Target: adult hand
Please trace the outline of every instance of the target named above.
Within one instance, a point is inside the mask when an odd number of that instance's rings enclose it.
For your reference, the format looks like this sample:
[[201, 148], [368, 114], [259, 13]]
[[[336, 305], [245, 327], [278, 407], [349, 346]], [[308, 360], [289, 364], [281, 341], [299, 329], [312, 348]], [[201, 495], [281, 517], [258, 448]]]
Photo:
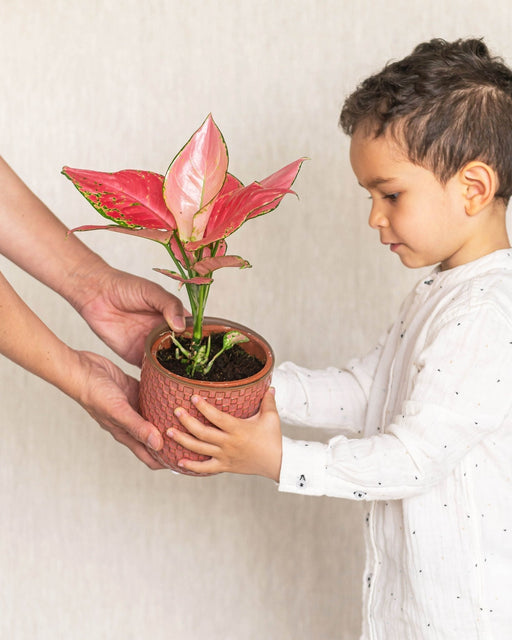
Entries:
[[183, 330], [183, 308], [180, 301], [155, 283], [128, 274], [112, 268], [77, 238], [75, 234], [69, 235], [65, 226], [28, 188], [0, 156], [0, 223], [2, 230], [0, 237], [0, 252], [30, 274], [59, 293], [77, 309], [95, 332], [117, 353], [130, 363], [140, 364], [142, 359], [144, 338], [153, 328], [165, 319], [177, 333]]
[[155, 470], [165, 468], [148, 453], [144, 443], [154, 450], [159, 450], [163, 444], [162, 437], [156, 428], [137, 413], [138, 401], [138, 382], [129, 376], [107, 359], [93, 353], [80, 351], [76, 353], [79, 365], [74, 369], [77, 378], [73, 387], [79, 390], [74, 397], [98, 423], [101, 427], [110, 433], [114, 439], [128, 447], [134, 454], [150, 468]]
[[138, 383], [107, 359], [97, 354], [72, 349], [58, 338], [24, 302], [0, 273], [0, 298], [4, 302], [0, 307], [0, 352], [27, 370], [54, 385], [83, 406], [95, 420], [117, 440], [127, 446], [140, 459], [153, 469], [162, 468], [147, 451], [145, 445], [157, 450], [162, 447], [163, 441], [158, 429], [139, 415], [136, 410], [138, 406]]
[[100, 271], [89, 273], [87, 279], [88, 285], [75, 300], [74, 305], [93, 330], [108, 346], [129, 363], [141, 366], [145, 339], [149, 332], [165, 320], [173, 330], [179, 333], [185, 328], [183, 305], [180, 300], [154, 282], [103, 265]]

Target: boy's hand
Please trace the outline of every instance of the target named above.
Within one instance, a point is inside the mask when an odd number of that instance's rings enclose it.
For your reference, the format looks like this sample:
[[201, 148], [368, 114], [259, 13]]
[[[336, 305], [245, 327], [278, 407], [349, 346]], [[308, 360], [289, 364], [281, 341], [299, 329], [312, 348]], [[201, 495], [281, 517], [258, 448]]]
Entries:
[[184, 433], [178, 430], [169, 429], [166, 434], [175, 439], [177, 443], [192, 451], [212, 458], [201, 462], [184, 459], [177, 464], [191, 472], [213, 474], [224, 472], [259, 475], [279, 481], [282, 451], [282, 441], [279, 417], [276, 408], [273, 389], [265, 394], [258, 413], [247, 419], [236, 418], [215, 408], [204, 399], [195, 395], [192, 400], [197, 409], [217, 428], [204, 424], [189, 414], [182, 408], [176, 408], [175, 414], [190, 433]]

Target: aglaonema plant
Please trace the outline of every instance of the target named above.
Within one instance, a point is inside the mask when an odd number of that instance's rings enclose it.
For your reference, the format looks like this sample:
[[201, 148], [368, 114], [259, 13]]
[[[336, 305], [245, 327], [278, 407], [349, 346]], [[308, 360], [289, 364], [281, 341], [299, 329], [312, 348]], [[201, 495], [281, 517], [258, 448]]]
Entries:
[[[154, 269], [186, 286], [193, 323], [191, 346], [187, 350], [173, 334], [177, 358], [187, 362], [187, 374], [193, 376], [195, 372], [206, 374], [219, 354], [210, 356], [210, 342], [203, 343], [203, 320], [213, 272], [223, 267], [250, 268], [248, 261], [238, 255], [228, 255], [226, 239], [245, 222], [274, 210], [286, 194], [293, 193], [290, 189], [305, 158], [298, 159], [262, 180], [245, 185], [228, 171], [228, 150], [221, 132], [210, 114], [172, 161], [165, 176], [149, 171], [126, 170], [110, 173], [64, 167], [62, 172], [100, 214], [114, 223], [105, 226], [87, 225], [74, 228], [71, 232], [102, 229], [141, 237], [160, 243], [169, 254], [177, 270]], [[223, 351], [247, 339], [238, 332], [229, 332], [224, 336]]]

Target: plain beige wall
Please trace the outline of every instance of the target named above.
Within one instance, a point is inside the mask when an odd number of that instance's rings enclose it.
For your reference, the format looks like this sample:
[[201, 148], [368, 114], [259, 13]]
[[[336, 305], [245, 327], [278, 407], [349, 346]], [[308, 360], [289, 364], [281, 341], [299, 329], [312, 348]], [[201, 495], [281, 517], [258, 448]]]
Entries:
[[[207, 311], [252, 325], [272, 342], [279, 360], [290, 359], [314, 368], [342, 363], [350, 356], [367, 350], [391, 320], [403, 296], [420, 274], [406, 270], [378, 244], [376, 234], [367, 227], [368, 201], [351, 174], [347, 158], [348, 142], [336, 126], [344, 94], [387, 60], [405, 55], [417, 42], [434, 37], [485, 36], [491, 47], [512, 61], [512, 9], [509, 1], [435, 0], [168, 0], [0, 0], [0, 153], [69, 227], [100, 220], [59, 172], [63, 165], [110, 171], [139, 167], [164, 173], [172, 156], [211, 111], [226, 137], [231, 156], [230, 170], [244, 181], [262, 177], [302, 154], [309, 157], [295, 185], [301, 199], [288, 198], [276, 213], [249, 224], [231, 238], [229, 249], [251, 261], [253, 270], [220, 272]], [[0, 462], [0, 637], [12, 640], [132, 640], [307, 640], [356, 639], [359, 631], [360, 576], [362, 569], [361, 506], [342, 501], [279, 494], [273, 484], [258, 478], [226, 476], [200, 480], [150, 471], [96, 426], [81, 409], [57, 391], [3, 359], [0, 363], [1, 433]], [[109, 353], [65, 302], [2, 259], [0, 267], [25, 299], [59, 336], [75, 347]], [[174, 290], [173, 284], [150, 269], [168, 266], [164, 251], [141, 240], [97, 233], [81, 237], [116, 266], [155, 279]]]

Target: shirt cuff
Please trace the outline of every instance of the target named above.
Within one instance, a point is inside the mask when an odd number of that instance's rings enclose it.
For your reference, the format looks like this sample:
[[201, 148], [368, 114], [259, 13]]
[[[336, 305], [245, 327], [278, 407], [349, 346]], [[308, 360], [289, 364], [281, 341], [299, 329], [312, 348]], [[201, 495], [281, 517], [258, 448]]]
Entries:
[[318, 442], [306, 442], [283, 437], [282, 448], [282, 460], [279, 487], [279, 491], [318, 496], [325, 495], [328, 445]]

